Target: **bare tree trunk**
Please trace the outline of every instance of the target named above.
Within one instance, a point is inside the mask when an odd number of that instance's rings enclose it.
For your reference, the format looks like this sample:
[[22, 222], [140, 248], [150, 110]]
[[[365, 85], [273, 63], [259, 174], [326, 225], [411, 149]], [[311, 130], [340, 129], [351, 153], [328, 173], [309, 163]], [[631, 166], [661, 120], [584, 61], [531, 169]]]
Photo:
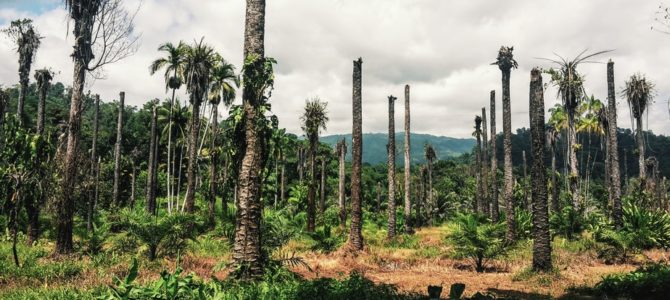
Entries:
[[491, 211], [490, 207], [489, 186], [489, 168], [488, 163], [489, 159], [488, 150], [489, 152], [488, 143], [488, 132], [487, 123], [486, 108], [482, 106], [482, 131], [481, 166], [481, 170], [483, 193], [483, 202], [482, 213], [487, 216], [490, 216]]
[[152, 110], [150, 138], [150, 146], [148, 162], [147, 179], [146, 195], [146, 199], [147, 203], [145, 208], [148, 213], [156, 215], [157, 214], [156, 201], [156, 183], [155, 170], [158, 166], [155, 164], [156, 158], [156, 152], [154, 151], [157, 146], [157, 115], [158, 103], [155, 101]]
[[406, 234], [413, 234], [411, 214], [411, 196], [410, 192], [411, 186], [411, 159], [410, 148], [411, 144], [410, 137], [410, 85], [405, 85], [405, 101], [404, 106], [405, 110], [404, 127], [405, 130], [404, 135], [404, 213], [404, 230]]
[[115, 160], [114, 167], [113, 190], [112, 203], [119, 207], [123, 205], [119, 198], [120, 170], [121, 151], [123, 124], [123, 114], [124, 108], [125, 92], [121, 91], [119, 95], [119, 99], [117, 121], [117, 132], [115, 148], [114, 153]]
[[551, 255], [551, 243], [549, 227], [547, 200], [547, 189], [546, 170], [544, 164], [544, 152], [546, 140], [545, 129], [544, 106], [542, 78], [538, 69], [531, 70], [530, 95], [530, 108], [531, 154], [532, 168], [531, 166], [532, 189], [533, 233], [533, 271], [549, 271], [552, 269]]
[[552, 209], [554, 213], [560, 212], [559, 194], [559, 190], [556, 173], [556, 146], [551, 144], [551, 153], [552, 157], [551, 166], [551, 173], [552, 195]]
[[395, 154], [396, 150], [395, 145], [394, 102], [397, 98], [393, 96], [388, 96], [388, 107], [389, 113], [388, 117], [389, 121], [388, 126], [388, 143], [387, 147], [388, 161], [388, 172], [387, 176], [388, 184], [388, 202], [387, 206], [388, 214], [388, 219], [387, 238], [394, 238], [396, 234], [395, 226], [396, 228], [395, 188]]
[[340, 225], [344, 230], [346, 223], [346, 205], [345, 198], [346, 200], [345, 189], [345, 182], [346, 178], [345, 171], [345, 159], [347, 150], [346, 149], [346, 142], [344, 137], [340, 142], [338, 149], [339, 170], [338, 183], [338, 203], [339, 211]]
[[323, 221], [325, 219], [326, 201], [326, 171], [325, 167], [326, 163], [326, 159], [325, 155], [323, 156], [321, 160], [321, 172], [320, 193], [320, 214]]
[[638, 117], [640, 118], [636, 118], [636, 138], [638, 150], [639, 162], [639, 177], [642, 183], [646, 179], [645, 156], [645, 147], [644, 142], [642, 116]]
[[478, 115], [475, 120], [476, 137], [475, 160], [475, 165], [476, 187], [477, 188], [476, 193], [475, 201], [473, 204], [473, 210], [475, 213], [482, 214], [484, 213], [484, 190], [483, 179], [482, 148], [482, 140], [481, 136], [482, 132], [481, 125], [482, 119]]
[[574, 208], [578, 209], [581, 204], [581, 198], [579, 186], [579, 174], [578, 161], [576, 152], [577, 148], [577, 138], [575, 126], [575, 119], [574, 112], [568, 109], [568, 147], [570, 166], [570, 170], [569, 181], [571, 190], [572, 198], [572, 204]]
[[[95, 98], [94, 120], [93, 129], [93, 133], [91, 149], [91, 158], [90, 162], [91, 166], [90, 174], [91, 178], [97, 178], [97, 158], [98, 160], [97, 151], [97, 143], [99, 127], [99, 121], [100, 97], [96, 93]], [[92, 225], [94, 212], [93, 208], [96, 201], [96, 197], [98, 186], [98, 182], [96, 181], [93, 188], [90, 190], [87, 208], [87, 230], [90, 231], [93, 229]]]
[[360, 58], [353, 62], [353, 91], [352, 96], [353, 100], [352, 111], [353, 116], [352, 137], [352, 164], [351, 187], [351, 211], [352, 209], [351, 226], [349, 240], [351, 250], [362, 250], [364, 243], [362, 233], [362, 205], [361, 182], [362, 146], [362, 59]]
[[528, 211], [532, 211], [531, 208], [531, 204], [528, 198], [528, 185], [527, 164], [526, 153], [524, 149], [522, 152], [523, 172], [523, 176], [521, 184], [523, 190], [524, 202], [524, 206]]
[[134, 207], [135, 201], [135, 197], [136, 177], [136, 167], [133, 163], [132, 167], [131, 180], [131, 187], [130, 202], [129, 207], [132, 208]]
[[217, 192], [218, 183], [217, 172], [217, 165], [219, 164], [218, 155], [217, 145], [218, 129], [218, 105], [213, 105], [212, 110], [211, 132], [210, 149], [210, 169], [209, 192], [209, 204], [208, 208], [209, 212], [209, 220], [210, 224], [214, 224], [215, 220], [215, 207]]
[[491, 217], [494, 222], [498, 222], [499, 220], [498, 186], [497, 173], [497, 148], [496, 139], [497, 135], [496, 126], [496, 112], [495, 91], [491, 90], [490, 94], [490, 98], [491, 138], [490, 144], [491, 152], [491, 167], [490, 174], [491, 172], [490, 181], [491, 213]]
[[315, 228], [316, 210], [315, 206], [316, 190], [316, 149], [318, 142], [318, 137], [316, 137], [316, 140], [309, 140], [309, 175], [307, 207], [307, 232], [314, 232]]
[[509, 243], [516, 240], [513, 194], [514, 180], [512, 171], [513, 167], [511, 154], [512, 150], [511, 137], [511, 115], [510, 92], [510, 70], [502, 70], [502, 95], [503, 117], [503, 133], [504, 167], [504, 185], [503, 196], [506, 208], [506, 221], [507, 227], [506, 238]]
[[[257, 119], [263, 117], [259, 111], [258, 99], [254, 99], [253, 95], [259, 91], [251, 91], [249, 85], [245, 85], [243, 91], [244, 127], [245, 143], [242, 147], [244, 152], [241, 162], [237, 184], [237, 193], [238, 193], [235, 236], [232, 258], [236, 265], [244, 269], [247, 277], [257, 277], [263, 274], [264, 261], [261, 251], [261, 221], [262, 205], [260, 201], [262, 158], [263, 141], [257, 130]], [[245, 59], [255, 56], [260, 59], [264, 58], [265, 0], [247, 0], [246, 13], [244, 52]], [[253, 79], [247, 77], [246, 71], [243, 82]], [[257, 68], [263, 66], [258, 63]]]
[[614, 83], [614, 63], [610, 60], [607, 65], [608, 97], [608, 138], [609, 142], [607, 148], [609, 155], [610, 162], [609, 163], [609, 172], [611, 189], [612, 207], [613, 207], [612, 216], [615, 226], [619, 228], [623, 225], [622, 216], [621, 191], [620, 167], [618, 149], [617, 124], [616, 93]]

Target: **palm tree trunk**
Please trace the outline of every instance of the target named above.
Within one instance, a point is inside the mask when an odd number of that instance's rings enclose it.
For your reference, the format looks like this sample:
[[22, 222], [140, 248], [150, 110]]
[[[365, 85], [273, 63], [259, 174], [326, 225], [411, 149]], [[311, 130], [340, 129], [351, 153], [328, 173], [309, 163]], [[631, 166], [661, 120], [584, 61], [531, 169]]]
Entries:
[[388, 184], [388, 202], [387, 206], [388, 214], [388, 220], [387, 237], [392, 239], [395, 235], [396, 221], [395, 194], [395, 154], [396, 150], [395, 145], [395, 135], [394, 112], [394, 102], [396, 98], [392, 96], [389, 96], [388, 113], [389, 111], [388, 120], [388, 143], [387, 147], [388, 157], [388, 172], [387, 176]]
[[546, 169], [544, 165], [544, 152], [546, 140], [545, 129], [544, 106], [542, 78], [538, 69], [531, 70], [530, 95], [530, 106], [531, 158], [532, 198], [533, 224], [533, 271], [548, 271], [552, 269], [551, 254], [551, 244], [549, 226], [547, 200], [547, 192]]
[[579, 174], [578, 161], [576, 152], [577, 148], [577, 138], [575, 126], [575, 118], [574, 113], [570, 108], [568, 111], [568, 147], [570, 166], [570, 173], [569, 178], [570, 186], [572, 197], [572, 204], [574, 208], [578, 209], [581, 204], [581, 198], [579, 186]]
[[527, 164], [526, 153], [524, 149], [522, 152], [523, 172], [522, 185], [524, 200], [524, 206], [528, 211], [532, 211], [531, 206], [531, 204], [528, 198], [528, 186], [527, 181], [528, 183], [527, 168]]
[[117, 119], [117, 133], [114, 154], [115, 161], [114, 166], [113, 190], [112, 203], [119, 207], [123, 204], [119, 198], [120, 165], [121, 155], [121, 150], [123, 123], [123, 114], [124, 108], [125, 92], [120, 92], [119, 99]]
[[488, 143], [488, 133], [486, 112], [486, 108], [482, 106], [482, 131], [481, 166], [481, 170], [483, 193], [483, 202], [482, 213], [487, 216], [490, 216], [490, 208], [489, 187], [488, 183], [489, 177], [489, 168], [488, 163], [489, 159], [488, 150], [489, 152]]
[[617, 125], [617, 115], [614, 80], [614, 63], [610, 60], [607, 65], [608, 99], [608, 126], [607, 130], [609, 131], [608, 138], [609, 142], [607, 148], [609, 155], [610, 162], [609, 163], [609, 172], [611, 189], [612, 207], [612, 216], [615, 226], [619, 229], [623, 224], [622, 217], [621, 188], [620, 169], [618, 148]]
[[[16, 116], [19, 121], [20, 126], [23, 126], [25, 122], [24, 106], [29, 87], [29, 82], [30, 64], [26, 67], [20, 62], [21, 66], [19, 71], [20, 79], [20, 84], [19, 95], [17, 103], [17, 109]], [[23, 57], [19, 60], [24, 61], [24, 53], [19, 55]], [[27, 68], [27, 70], [23, 69]]]
[[325, 181], [326, 175], [325, 171], [326, 172], [325, 168], [326, 160], [325, 156], [323, 156], [321, 162], [321, 172], [320, 193], [320, 213], [322, 220], [325, 220], [326, 201], [326, 179]]
[[411, 176], [410, 135], [410, 85], [405, 85], [405, 103], [404, 107], [405, 109], [404, 130], [405, 128], [404, 137], [404, 212], [404, 230], [407, 235], [413, 233], [411, 215], [411, 197], [410, 193], [411, 185]]
[[476, 121], [476, 137], [475, 160], [475, 164], [476, 190], [476, 194], [475, 201], [473, 205], [473, 211], [476, 213], [484, 213], [484, 206], [483, 193], [484, 189], [482, 177], [483, 177], [482, 171], [483, 169], [482, 160], [481, 123]]
[[156, 203], [156, 179], [154, 175], [157, 167], [155, 163], [156, 158], [155, 156], [156, 152], [153, 150], [156, 148], [157, 138], [157, 114], [158, 104], [159, 103], [155, 102], [152, 108], [151, 126], [150, 137], [150, 146], [148, 162], [147, 179], [146, 195], [146, 199], [147, 203], [145, 208], [148, 213], [156, 215], [157, 214]]
[[556, 213], [560, 212], [559, 193], [559, 189], [560, 190], [558, 186], [556, 172], [557, 172], [556, 167], [556, 146], [552, 144], [550, 149], [552, 157], [551, 164], [551, 173], [552, 195], [552, 212]]
[[[96, 178], [97, 174], [97, 143], [99, 127], [99, 123], [100, 97], [96, 93], [95, 99], [94, 120], [93, 129], [93, 133], [91, 149], [91, 158], [90, 162], [91, 166], [91, 172], [90, 174], [91, 178]], [[89, 194], [87, 209], [87, 230], [90, 231], [94, 228], [92, 226], [93, 216], [93, 208], [95, 201], [97, 190], [97, 182], [95, 182], [94, 185]]]
[[507, 242], [516, 241], [513, 195], [514, 180], [512, 171], [513, 165], [512, 166], [511, 121], [510, 87], [510, 70], [502, 70], [502, 91], [503, 121], [503, 139], [504, 161], [504, 185], [503, 196], [506, 208], [506, 221], [507, 227], [506, 236]]
[[195, 204], [196, 182], [198, 147], [198, 138], [200, 126], [200, 104], [202, 97], [202, 95], [191, 94], [192, 112], [189, 125], [190, 131], [188, 145], [188, 154], [187, 177], [187, 186], [184, 210], [189, 213], [193, 213]]
[[636, 134], [638, 150], [639, 162], [639, 177], [642, 183], [646, 179], [645, 156], [645, 149], [643, 131], [643, 127], [642, 116], [636, 118]]
[[432, 161], [428, 161], [428, 200], [427, 202], [430, 209], [426, 212], [429, 214], [429, 225], [433, 225], [434, 218], [437, 211], [436, 204], [433, 199], [433, 190]]
[[[39, 237], [39, 219], [40, 205], [45, 202], [46, 197], [44, 185], [40, 191], [39, 190], [37, 199], [24, 199], [28, 218], [28, 245], [32, 245]], [[47, 81], [42, 88], [39, 88], [39, 95], [37, 115], [36, 133], [41, 136], [44, 136], [45, 124], [45, 108], [48, 89], [49, 85]], [[37, 162], [38, 166], [44, 155], [42, 147], [38, 149]], [[46, 184], [44, 170], [38, 170], [39, 176], [43, 185]]]
[[135, 201], [135, 190], [136, 184], [135, 186], [136, 180], [136, 168], [134, 164], [133, 164], [131, 168], [132, 168], [131, 179], [131, 187], [130, 200], [129, 207], [132, 209], [134, 207]]
[[345, 172], [346, 143], [344, 137], [340, 143], [340, 147], [338, 147], [339, 172], [338, 188], [338, 202], [339, 212], [340, 226], [344, 229], [346, 221], [345, 184], [346, 177]]
[[499, 220], [498, 186], [497, 173], [497, 149], [496, 138], [497, 134], [496, 127], [496, 114], [495, 91], [491, 90], [490, 94], [490, 98], [491, 138], [490, 144], [491, 152], [491, 156], [490, 183], [491, 213], [491, 217], [494, 222], [498, 222]]
[[362, 148], [362, 59], [354, 60], [353, 77], [353, 89], [352, 96], [353, 100], [352, 111], [353, 116], [352, 137], [352, 164], [351, 187], [351, 211], [352, 209], [351, 226], [349, 240], [351, 250], [362, 250], [364, 243], [362, 233], [362, 209], [361, 180]]
[[[174, 103], [176, 90], [174, 87], [172, 90], [172, 96], [170, 102], [169, 114], [168, 125], [168, 134], [167, 157], [166, 184], [168, 209], [168, 213], [171, 213], [173, 192], [174, 188], [173, 183], [171, 180], [171, 176], [174, 171], [174, 162], [172, 146], [172, 131], [173, 113]], [[175, 76], [177, 75], [177, 71], [175, 68], [174, 75]]]
[[[78, 59], [74, 59], [74, 70], [72, 94], [72, 98], [70, 104], [69, 118], [67, 130], [67, 144], [63, 168], [63, 177], [61, 194], [56, 201], [56, 225], [57, 231], [55, 252], [59, 254], [65, 254], [73, 251], [73, 243], [72, 238], [73, 228], [74, 200], [73, 196], [74, 192], [78, 164], [77, 159], [77, 151], [80, 138], [80, 130], [82, 114], [83, 92], [85, 82], [86, 66], [88, 62], [79, 57]], [[81, 48], [86, 39], [76, 34], [76, 48]], [[76, 58], [78, 51], [75, 49], [74, 54]], [[90, 32], [88, 40], [90, 43]]]
[[316, 140], [312, 139], [309, 142], [309, 177], [307, 209], [307, 232], [314, 232], [315, 228], [315, 218], [316, 210], [315, 206], [316, 190], [316, 149], [318, 141], [318, 136]]
[[[243, 90], [244, 128], [245, 141], [244, 150], [237, 182], [237, 208], [235, 237], [232, 258], [236, 265], [245, 269], [245, 277], [259, 277], [263, 272], [264, 261], [261, 252], [261, 219], [262, 205], [260, 201], [262, 158], [263, 141], [257, 130], [257, 119], [263, 117], [260, 113], [258, 100], [253, 98], [254, 91], [249, 90], [249, 86], [245, 85]], [[244, 52], [245, 59], [255, 55], [261, 60], [264, 56], [265, 0], [247, 0], [246, 13]], [[244, 77], [244, 82], [253, 79]], [[262, 67], [259, 63], [256, 67]]]
[[214, 224], [215, 218], [215, 206], [217, 193], [218, 181], [217, 175], [218, 155], [217, 145], [218, 127], [218, 105], [214, 104], [212, 108], [211, 134], [210, 147], [210, 169], [209, 192], [209, 220], [210, 224]]

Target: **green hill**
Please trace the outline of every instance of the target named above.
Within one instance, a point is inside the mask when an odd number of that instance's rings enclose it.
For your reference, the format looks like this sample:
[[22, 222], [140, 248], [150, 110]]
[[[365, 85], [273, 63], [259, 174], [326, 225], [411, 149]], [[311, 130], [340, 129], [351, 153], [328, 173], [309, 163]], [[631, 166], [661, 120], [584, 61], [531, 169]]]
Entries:
[[[458, 156], [466, 152], [470, 152], [475, 144], [475, 140], [470, 138], [466, 139], [455, 138], [425, 134], [411, 133], [411, 158], [412, 164], [416, 164], [425, 162], [424, 155], [424, 145], [428, 143], [432, 144], [435, 149], [439, 159], [446, 159], [452, 157]], [[387, 134], [379, 133], [365, 133], [363, 136], [363, 154], [362, 158], [363, 162], [372, 164], [383, 163], [387, 161], [387, 154], [386, 147], [388, 140]], [[345, 138], [348, 146], [347, 160], [351, 160], [351, 134], [343, 135], [332, 135], [321, 137], [320, 141], [334, 147], [339, 139]], [[398, 132], [396, 135], [396, 163], [398, 167], [404, 166], [403, 150], [404, 148], [404, 133]]]

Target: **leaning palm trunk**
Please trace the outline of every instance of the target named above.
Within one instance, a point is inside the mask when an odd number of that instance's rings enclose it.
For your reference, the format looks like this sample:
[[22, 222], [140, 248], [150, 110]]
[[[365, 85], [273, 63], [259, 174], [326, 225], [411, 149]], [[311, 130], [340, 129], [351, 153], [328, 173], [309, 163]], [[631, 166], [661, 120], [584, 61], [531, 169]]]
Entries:
[[607, 150], [609, 154], [609, 182], [611, 186], [612, 218], [616, 227], [619, 228], [623, 225], [622, 216], [621, 191], [621, 181], [620, 176], [618, 147], [617, 126], [617, 116], [614, 80], [614, 63], [610, 60], [607, 65], [608, 99], [608, 126], [607, 130], [609, 130]]
[[396, 97], [392, 96], [388, 96], [389, 105], [388, 103], [389, 114], [388, 117], [389, 121], [388, 126], [388, 143], [387, 147], [388, 157], [388, 172], [387, 176], [388, 184], [388, 203], [387, 207], [388, 213], [388, 219], [387, 238], [394, 238], [396, 234], [395, 226], [396, 228], [395, 189], [395, 136], [394, 113], [394, 104]]
[[405, 128], [404, 137], [404, 230], [406, 234], [412, 233], [411, 207], [410, 188], [411, 190], [411, 176], [410, 137], [410, 85], [405, 85], [405, 109], [404, 130]]
[[352, 134], [352, 164], [351, 187], [351, 226], [349, 238], [349, 245], [352, 250], [363, 250], [362, 221], [362, 209], [361, 180], [362, 148], [362, 59], [360, 58], [353, 62], [353, 88], [352, 97], [353, 101], [352, 110], [353, 117]]
[[539, 70], [535, 68], [531, 72], [530, 97], [531, 159], [532, 196], [533, 226], [533, 271], [548, 271], [552, 269], [551, 254], [551, 244], [549, 226], [547, 200], [547, 188], [546, 173], [544, 163], [544, 152], [546, 139], [545, 132], [544, 104], [542, 78]]
[[[237, 183], [237, 207], [235, 235], [232, 258], [236, 265], [244, 270], [248, 277], [257, 277], [263, 274], [264, 261], [261, 251], [261, 218], [262, 206], [260, 200], [262, 160], [263, 140], [257, 129], [257, 120], [263, 117], [259, 109], [261, 97], [254, 97], [260, 91], [253, 91], [246, 82], [253, 79], [248, 77], [249, 72], [244, 72], [243, 104], [244, 114], [243, 126], [245, 143], [241, 147], [244, 152], [240, 165]], [[264, 35], [265, 13], [265, 0], [247, 0], [245, 23], [244, 59], [256, 56], [259, 60], [264, 58]], [[252, 68], [260, 68], [264, 65], [256, 63]]]
[[496, 115], [495, 92], [493, 89], [490, 93], [490, 103], [491, 133], [491, 139], [490, 143], [491, 153], [490, 184], [491, 212], [491, 217], [494, 222], [498, 222], [499, 220], [498, 186], [497, 173], [497, 149], [496, 138], [497, 134], [496, 127]]
[[119, 98], [119, 102], [117, 120], [117, 132], [115, 148], [114, 153], [114, 171], [113, 190], [112, 203], [120, 207], [122, 204], [119, 198], [120, 172], [121, 148], [123, 129], [123, 114], [124, 108], [125, 92], [120, 92]]

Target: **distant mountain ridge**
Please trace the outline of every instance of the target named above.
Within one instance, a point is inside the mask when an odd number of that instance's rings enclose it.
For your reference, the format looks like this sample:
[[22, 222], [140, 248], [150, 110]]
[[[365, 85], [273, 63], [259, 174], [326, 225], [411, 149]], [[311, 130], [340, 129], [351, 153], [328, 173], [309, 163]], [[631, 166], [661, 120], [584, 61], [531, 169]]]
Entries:
[[[412, 164], [425, 163], [424, 152], [424, 145], [429, 142], [434, 148], [439, 159], [445, 159], [457, 156], [471, 151], [477, 141], [471, 138], [456, 138], [426, 134], [411, 133], [410, 137], [411, 145], [411, 160]], [[376, 164], [387, 162], [387, 154], [386, 147], [388, 140], [388, 135], [384, 133], [363, 133], [363, 150], [362, 159], [364, 163]], [[320, 137], [320, 141], [329, 145], [335, 148], [336, 143], [344, 137], [347, 144], [347, 160], [351, 160], [351, 134], [346, 134], [342, 135], [332, 135]], [[404, 133], [399, 131], [396, 135], [396, 164], [399, 168], [404, 166]]]

